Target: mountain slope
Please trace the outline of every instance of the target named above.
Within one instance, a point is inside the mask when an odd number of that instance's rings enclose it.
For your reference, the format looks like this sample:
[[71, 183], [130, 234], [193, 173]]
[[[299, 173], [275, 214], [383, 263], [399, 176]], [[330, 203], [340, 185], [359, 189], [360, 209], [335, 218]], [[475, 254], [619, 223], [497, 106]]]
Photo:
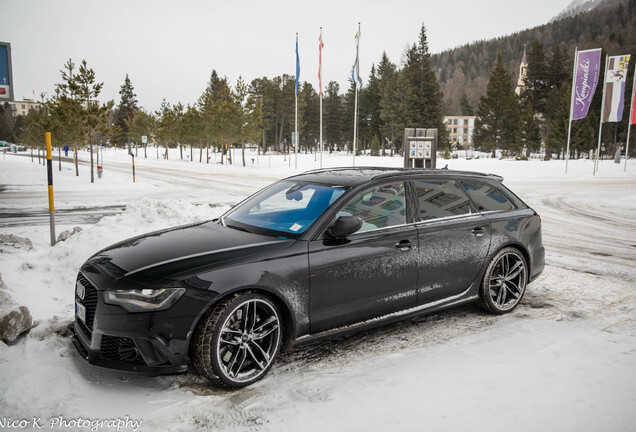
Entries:
[[619, 0], [606, 0], [602, 5], [588, 12], [579, 13], [547, 24], [494, 39], [479, 41], [432, 55], [431, 60], [444, 94], [445, 111], [446, 115], [466, 114], [460, 103], [464, 92], [470, 106], [476, 108], [479, 97], [485, 93], [486, 85], [498, 51], [502, 51], [504, 63], [516, 82], [525, 43], [529, 48], [535, 38], [542, 42], [547, 55], [555, 45], [561, 44], [569, 55], [572, 63], [575, 46], [580, 49], [603, 48], [605, 53], [612, 55], [632, 53], [636, 58], [636, 0], [623, 0], [616, 4], [605, 6], [605, 2], [615, 2]]

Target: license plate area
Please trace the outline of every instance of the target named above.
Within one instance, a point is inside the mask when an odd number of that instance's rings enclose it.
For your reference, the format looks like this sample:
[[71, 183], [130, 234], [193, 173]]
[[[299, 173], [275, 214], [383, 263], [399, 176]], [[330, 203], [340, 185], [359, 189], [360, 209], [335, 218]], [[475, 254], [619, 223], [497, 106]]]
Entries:
[[75, 307], [76, 305], [76, 315], [85, 325], [86, 323], [86, 308], [85, 306], [81, 304], [76, 302]]

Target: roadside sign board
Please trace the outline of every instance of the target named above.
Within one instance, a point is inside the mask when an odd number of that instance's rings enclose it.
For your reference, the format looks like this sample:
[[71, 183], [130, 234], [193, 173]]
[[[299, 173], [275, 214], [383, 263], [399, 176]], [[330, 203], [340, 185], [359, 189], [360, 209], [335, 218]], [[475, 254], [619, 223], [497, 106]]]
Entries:
[[11, 49], [9, 43], [0, 42], [0, 100], [9, 101], [13, 101], [12, 65], [11, 64]]

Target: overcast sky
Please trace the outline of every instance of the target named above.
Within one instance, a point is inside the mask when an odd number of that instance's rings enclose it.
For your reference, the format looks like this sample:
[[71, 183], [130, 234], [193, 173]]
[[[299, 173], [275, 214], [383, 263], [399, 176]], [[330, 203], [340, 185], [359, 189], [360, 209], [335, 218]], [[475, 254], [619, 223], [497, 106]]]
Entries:
[[216, 0], [0, 0], [0, 41], [11, 43], [15, 99], [38, 97], [42, 92], [53, 93], [55, 84], [61, 80], [59, 71], [70, 57], [78, 64], [84, 58], [104, 85], [100, 100], [120, 99], [118, 92], [128, 72], [140, 105], [148, 110], [157, 110], [163, 98], [172, 103], [193, 104], [203, 91], [213, 68], [233, 84], [240, 74], [247, 83], [256, 77], [295, 74], [295, 33], [299, 32], [300, 78], [318, 88], [318, 28], [323, 27], [323, 85], [334, 79], [346, 87], [355, 55], [354, 35], [361, 22], [360, 61], [362, 79], [366, 82], [372, 63], [377, 63], [384, 49], [392, 61], [399, 64], [406, 46], [416, 41], [422, 23], [426, 26], [430, 50], [434, 53], [482, 39], [489, 39], [546, 23], [568, 5], [571, 0], [456, 0], [452, 1], [404, 0], [316, 1]]

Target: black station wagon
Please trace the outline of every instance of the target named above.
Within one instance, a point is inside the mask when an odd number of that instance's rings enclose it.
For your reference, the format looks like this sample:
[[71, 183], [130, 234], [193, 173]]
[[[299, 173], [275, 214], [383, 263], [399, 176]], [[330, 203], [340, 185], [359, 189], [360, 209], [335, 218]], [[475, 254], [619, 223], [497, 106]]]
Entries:
[[339, 168], [311, 171], [279, 181], [249, 197], [218, 219], [154, 232], [118, 243], [95, 254], [81, 267], [75, 287], [76, 313], [71, 329], [74, 346], [91, 364], [142, 373], [159, 374], [186, 372], [190, 366], [217, 385], [236, 388], [246, 386], [264, 377], [281, 350], [334, 335], [344, 334], [473, 301], [495, 315], [510, 312], [520, 303], [528, 283], [542, 273], [544, 262], [540, 216], [503, 185], [501, 176], [459, 171], [367, 168]]

